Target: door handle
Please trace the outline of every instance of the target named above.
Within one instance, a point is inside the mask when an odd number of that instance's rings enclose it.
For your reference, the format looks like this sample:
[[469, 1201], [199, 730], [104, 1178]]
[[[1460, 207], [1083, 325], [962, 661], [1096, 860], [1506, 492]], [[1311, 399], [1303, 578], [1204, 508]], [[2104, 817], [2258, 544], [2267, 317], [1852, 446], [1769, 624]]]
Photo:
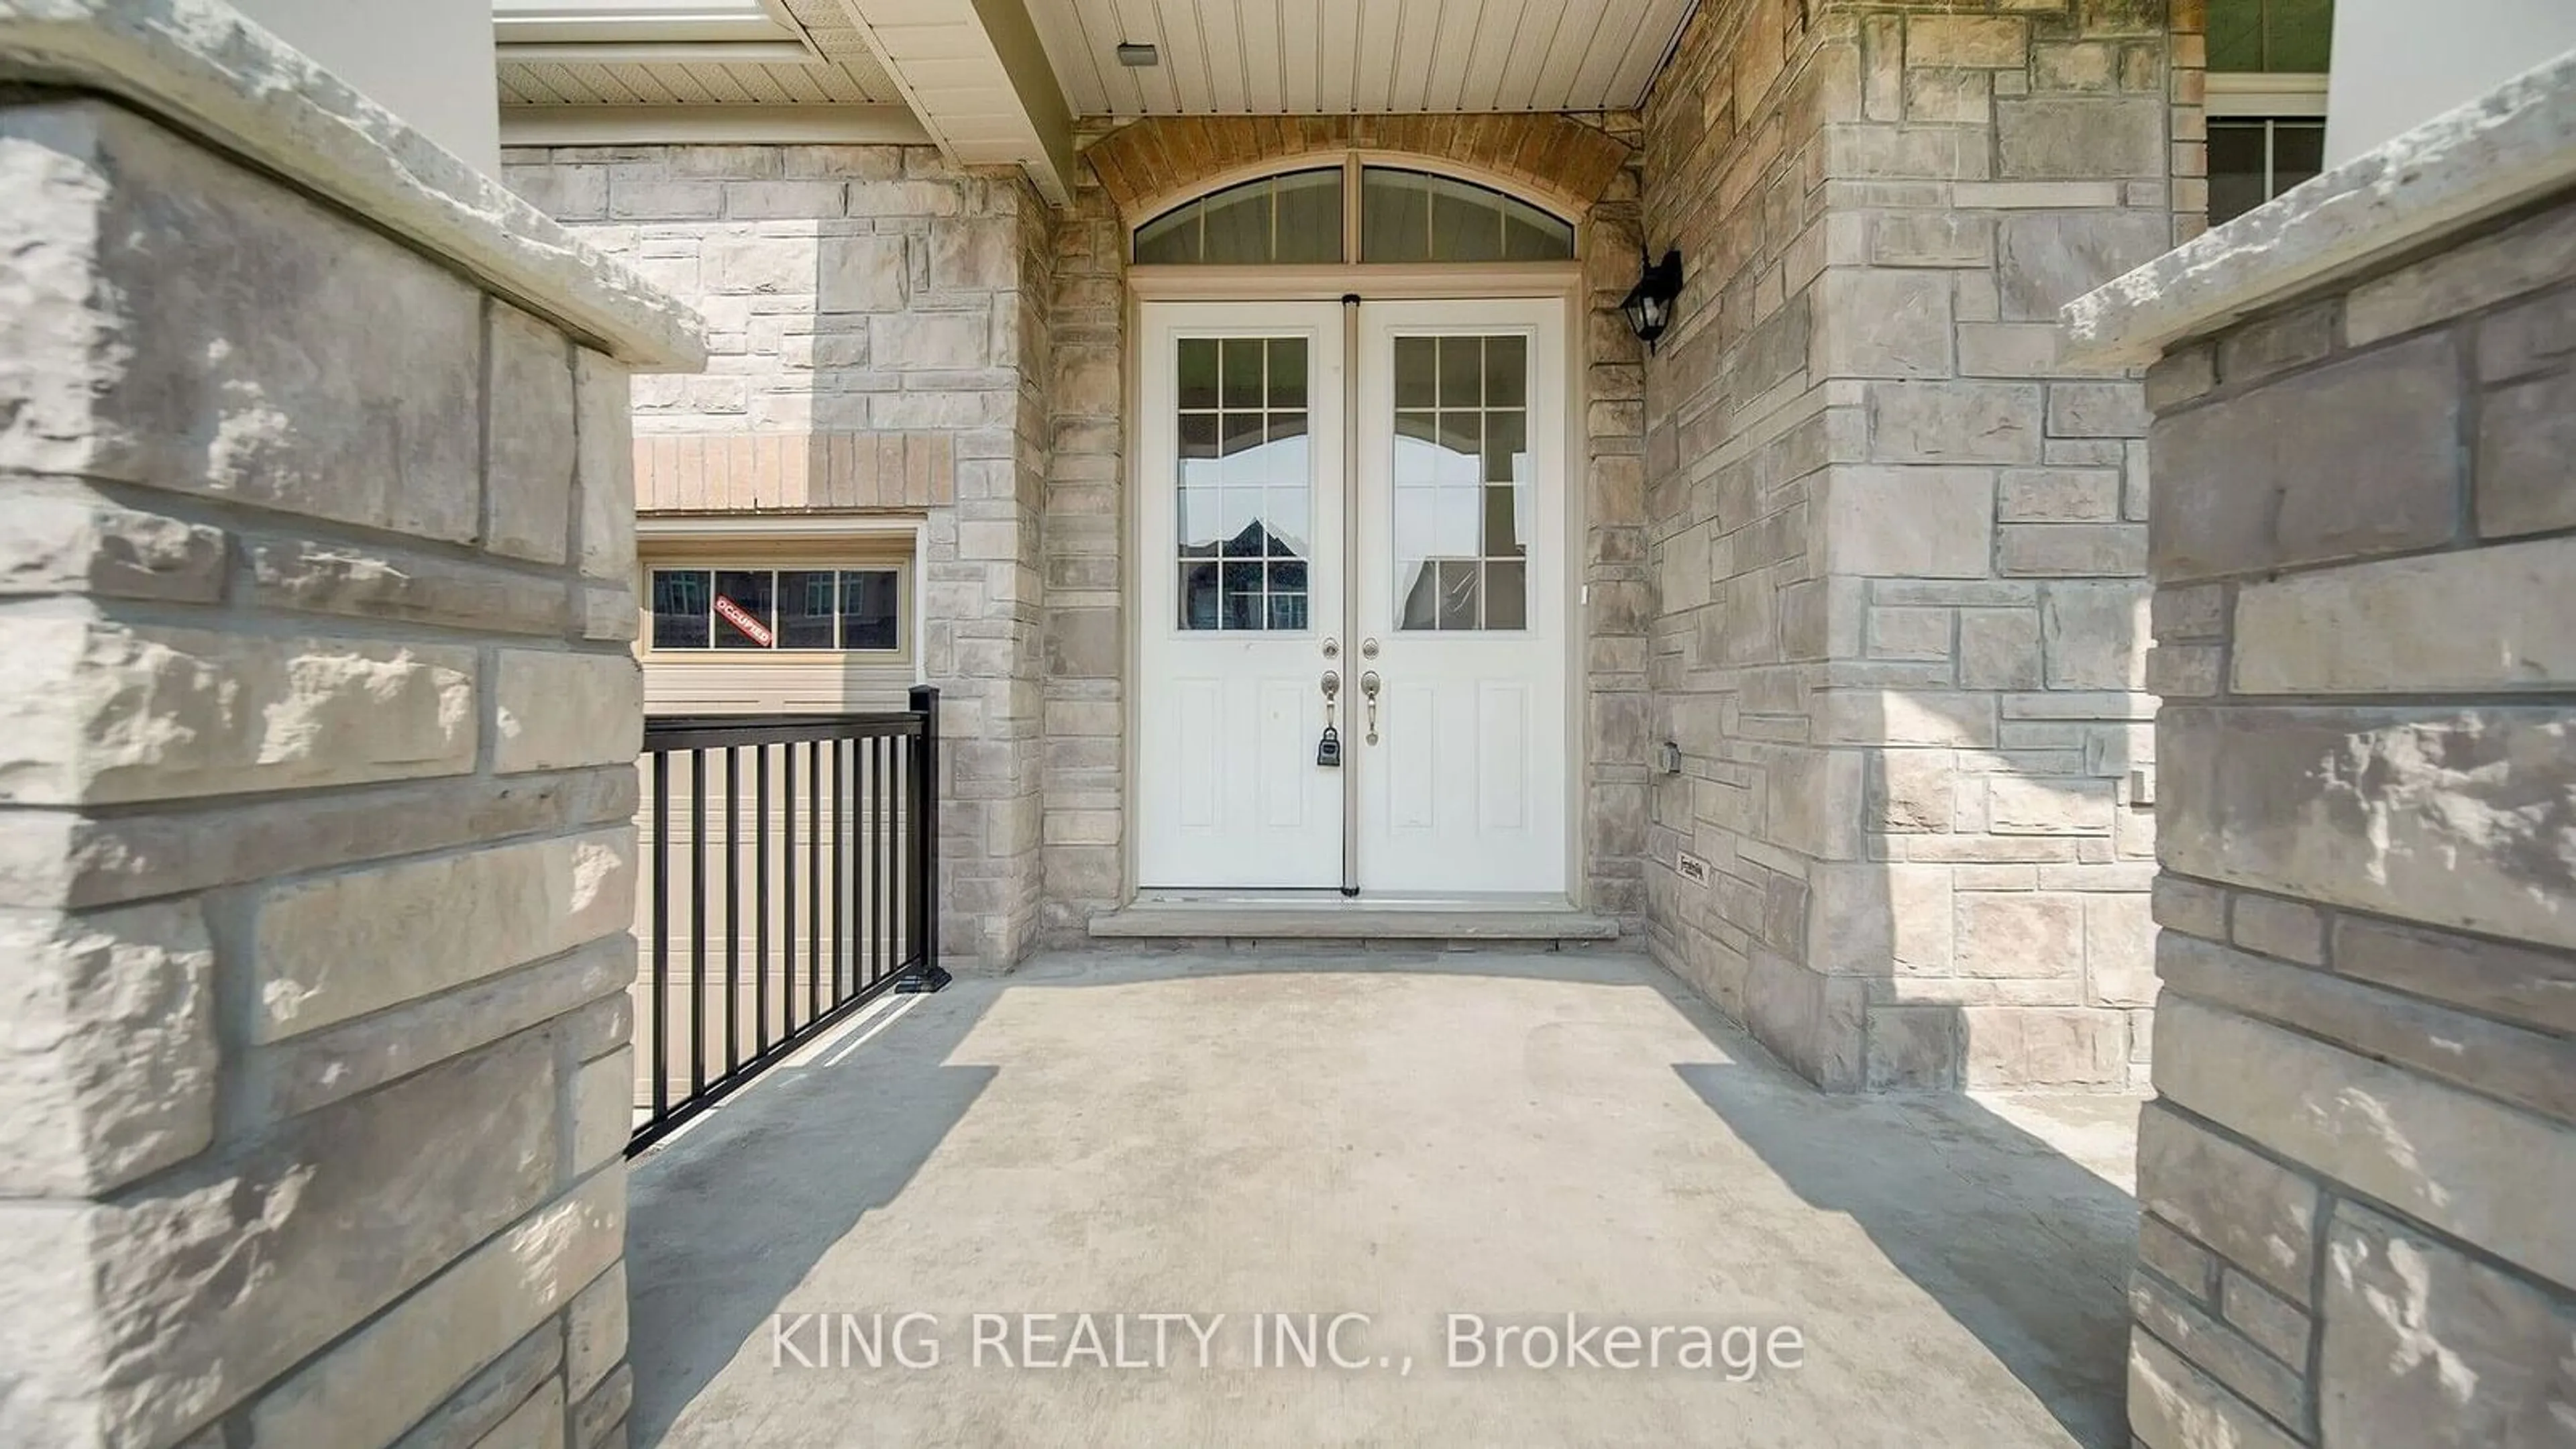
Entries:
[[1377, 712], [1381, 683], [1378, 673], [1369, 669], [1360, 677], [1360, 687], [1365, 699], [1367, 715], [1366, 742], [1373, 745], [1379, 742], [1379, 734], [1377, 724]]

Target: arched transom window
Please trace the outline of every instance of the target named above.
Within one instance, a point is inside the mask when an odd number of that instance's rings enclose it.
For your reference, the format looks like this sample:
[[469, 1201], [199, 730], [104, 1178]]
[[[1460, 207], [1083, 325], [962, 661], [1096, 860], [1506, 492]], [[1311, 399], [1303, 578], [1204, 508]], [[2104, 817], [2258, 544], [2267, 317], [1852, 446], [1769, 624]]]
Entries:
[[1364, 163], [1282, 172], [1229, 186], [1174, 207], [1135, 228], [1134, 261], [1140, 264], [1223, 265], [1365, 263], [1476, 263], [1558, 261], [1574, 257], [1574, 223], [1494, 189], [1440, 174]]

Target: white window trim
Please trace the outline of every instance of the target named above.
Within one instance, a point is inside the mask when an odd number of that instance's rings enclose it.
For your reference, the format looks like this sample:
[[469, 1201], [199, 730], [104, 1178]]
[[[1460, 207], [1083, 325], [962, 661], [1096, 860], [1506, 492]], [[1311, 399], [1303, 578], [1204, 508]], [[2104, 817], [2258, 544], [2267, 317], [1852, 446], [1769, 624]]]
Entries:
[[2323, 119], [2327, 114], [2328, 80], [2327, 73], [2247, 72], [2209, 72], [2206, 77], [2205, 113], [2212, 118]]
[[[823, 515], [716, 517], [638, 517], [636, 525], [639, 558], [633, 587], [641, 621], [636, 647], [639, 658], [682, 660], [719, 651], [652, 651], [650, 644], [650, 570], [657, 562], [645, 557], [656, 543], [791, 541], [901, 537], [909, 540], [909, 553], [902, 568], [909, 606], [902, 652], [911, 661], [914, 684], [927, 684], [925, 637], [927, 620], [925, 570], [926, 520], [918, 517]], [[752, 651], [733, 651], [725, 658], [762, 657]]]

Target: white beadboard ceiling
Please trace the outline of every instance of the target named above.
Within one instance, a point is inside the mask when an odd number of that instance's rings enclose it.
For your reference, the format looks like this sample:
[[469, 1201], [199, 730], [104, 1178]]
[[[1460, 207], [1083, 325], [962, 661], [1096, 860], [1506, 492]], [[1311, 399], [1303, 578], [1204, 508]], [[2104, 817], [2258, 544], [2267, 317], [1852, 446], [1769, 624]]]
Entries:
[[[612, 60], [588, 60], [569, 46], [542, 59], [515, 57], [505, 45], [499, 60], [500, 97], [505, 106], [697, 106], [825, 104], [842, 105], [900, 105], [904, 99], [840, 0], [760, 0], [755, 7], [733, 0], [728, 10], [752, 9], [755, 22], [735, 24], [727, 36], [801, 45], [808, 55], [805, 63], [724, 59], [722, 44], [691, 45], [684, 60], [640, 59], [632, 48]], [[598, 23], [603, 30], [623, 19], [625, 27], [601, 39], [642, 42], [695, 37], [661, 10], [682, 13], [689, 8], [663, 1], [634, 0]], [[542, 9], [578, 14], [582, 7], [561, 1], [548, 8], [539, 0], [507, 0], [501, 14]], [[556, 30], [542, 32], [548, 41], [565, 38]]]
[[[1083, 115], [1372, 113], [1597, 110], [1637, 107], [1691, 8], [1692, 0], [1027, 0], [1028, 9], [1072, 110]], [[1161, 64], [1148, 68], [1122, 68], [1113, 53], [1121, 41], [1154, 44]]]

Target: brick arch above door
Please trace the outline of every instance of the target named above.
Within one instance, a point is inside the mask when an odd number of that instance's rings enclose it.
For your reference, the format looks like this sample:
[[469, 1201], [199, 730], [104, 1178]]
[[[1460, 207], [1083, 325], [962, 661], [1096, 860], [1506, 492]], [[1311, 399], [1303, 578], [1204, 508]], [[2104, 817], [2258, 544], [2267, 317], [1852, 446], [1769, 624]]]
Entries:
[[1228, 116], [1151, 117], [1129, 123], [1095, 140], [1082, 152], [1096, 178], [1131, 226], [1207, 189], [1210, 183], [1310, 155], [1363, 150], [1407, 154], [1481, 173], [1571, 217], [1582, 217], [1604, 194], [1633, 154], [1629, 143], [1576, 117], [1555, 113], [1260, 117]]

